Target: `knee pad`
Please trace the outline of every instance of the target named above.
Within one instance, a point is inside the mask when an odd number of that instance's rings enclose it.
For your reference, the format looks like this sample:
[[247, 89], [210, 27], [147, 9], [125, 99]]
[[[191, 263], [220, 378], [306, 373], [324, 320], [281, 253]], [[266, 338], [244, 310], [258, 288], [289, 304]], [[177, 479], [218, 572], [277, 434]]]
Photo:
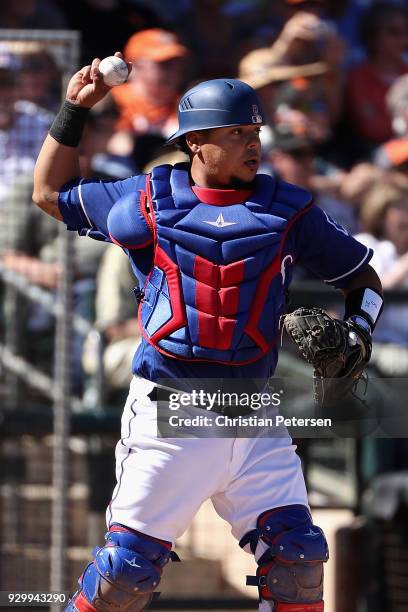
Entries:
[[66, 610], [75, 610], [79, 612], [91, 612], [95, 610], [102, 612], [121, 611], [138, 612], [146, 609], [156, 595], [155, 590], [160, 581], [163, 568], [170, 560], [179, 560], [178, 556], [170, 550], [170, 544], [131, 530], [119, 525], [114, 525], [105, 536], [106, 544], [101, 548], [97, 548], [93, 551], [94, 561], [87, 566], [79, 581], [80, 589], [74, 596]]
[[329, 557], [327, 542], [321, 529], [313, 524], [310, 513], [306, 507], [299, 505], [294, 505], [267, 511], [258, 518], [256, 528], [244, 535], [240, 542], [241, 548], [249, 544], [253, 554], [260, 540], [268, 547], [258, 560], [257, 576], [247, 576], [247, 584], [258, 587], [260, 600], [273, 601], [276, 612], [324, 612], [323, 595], [323, 564]]

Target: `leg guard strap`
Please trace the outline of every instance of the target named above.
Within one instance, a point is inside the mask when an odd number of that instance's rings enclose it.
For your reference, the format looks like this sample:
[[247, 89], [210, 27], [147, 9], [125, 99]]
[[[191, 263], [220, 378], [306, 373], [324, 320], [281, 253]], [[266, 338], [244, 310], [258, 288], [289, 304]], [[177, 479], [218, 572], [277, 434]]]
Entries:
[[258, 586], [259, 594], [261, 600], [278, 602], [288, 604], [307, 604], [312, 605], [322, 601], [323, 593], [323, 561], [318, 561], [303, 563], [296, 563], [284, 562], [278, 559], [276, 559], [271, 562], [259, 565], [256, 576], [247, 576], [247, 585]]

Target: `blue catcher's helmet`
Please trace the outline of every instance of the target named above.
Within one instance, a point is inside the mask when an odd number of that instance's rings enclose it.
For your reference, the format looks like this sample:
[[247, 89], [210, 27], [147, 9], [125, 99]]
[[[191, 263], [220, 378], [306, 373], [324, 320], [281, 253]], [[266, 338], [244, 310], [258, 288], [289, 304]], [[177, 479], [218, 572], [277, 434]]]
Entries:
[[192, 131], [231, 126], [257, 124], [262, 125], [264, 121], [258, 96], [254, 89], [242, 81], [235, 79], [222, 78], [203, 82], [190, 89], [181, 97], [178, 108], [179, 129], [166, 142], [171, 143], [187, 133]]

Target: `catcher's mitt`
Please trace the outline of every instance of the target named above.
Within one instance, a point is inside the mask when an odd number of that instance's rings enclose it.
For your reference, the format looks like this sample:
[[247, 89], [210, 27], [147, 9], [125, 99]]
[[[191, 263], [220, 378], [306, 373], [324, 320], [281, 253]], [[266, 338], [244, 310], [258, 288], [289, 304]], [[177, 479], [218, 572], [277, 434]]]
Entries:
[[351, 321], [343, 321], [331, 318], [324, 310], [317, 308], [300, 308], [283, 317], [283, 324], [290, 337], [294, 340], [305, 360], [314, 366], [314, 383], [315, 401], [322, 406], [327, 406], [335, 404], [341, 400], [353, 389], [360, 378], [371, 355], [371, 339], [368, 333]]

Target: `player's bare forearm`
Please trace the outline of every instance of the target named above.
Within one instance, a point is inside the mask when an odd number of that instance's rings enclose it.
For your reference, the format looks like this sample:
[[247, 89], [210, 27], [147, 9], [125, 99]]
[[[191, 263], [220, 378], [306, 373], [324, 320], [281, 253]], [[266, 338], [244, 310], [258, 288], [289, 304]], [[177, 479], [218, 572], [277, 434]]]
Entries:
[[[47, 136], [38, 157], [34, 173], [34, 187], [33, 200], [43, 211], [61, 221], [62, 217], [58, 207], [58, 194], [62, 186], [69, 181], [79, 176], [80, 172], [77, 142], [64, 144], [70, 125], [65, 122], [64, 127], [58, 126], [59, 135], [54, 137], [50, 135]], [[91, 65], [85, 66], [74, 75], [69, 82], [66, 94], [66, 100], [78, 108], [90, 108], [105, 96], [108, 89], [104, 84], [98, 70], [99, 60], [95, 59]], [[73, 126], [73, 130], [78, 130], [77, 126]], [[58, 119], [59, 114], [54, 122], [53, 127]], [[53, 126], [50, 131], [52, 134]]]
[[[57, 116], [43, 145], [36, 163], [34, 175], [34, 187], [33, 200], [44, 211], [57, 219], [62, 221], [62, 216], [58, 207], [58, 195], [62, 186], [73, 179], [79, 177], [80, 172], [79, 165], [78, 146], [88, 110], [104, 98], [111, 88], [105, 84], [103, 76], [99, 70], [100, 60], [96, 57], [90, 65], [85, 66], [73, 75], [68, 85], [66, 96], [66, 102]], [[118, 52], [114, 55], [122, 60], [122, 54]], [[127, 63], [128, 74], [131, 70], [131, 65]]]
[[48, 135], [45, 140], [37, 160], [34, 172], [34, 186], [33, 201], [43, 210], [48, 214], [59, 220], [63, 219], [58, 207], [58, 194], [62, 186], [69, 181], [79, 176], [79, 163], [78, 148], [66, 146], [57, 142], [52, 136]]
[[383, 295], [383, 290], [381, 281], [379, 277], [373, 268], [369, 265], [364, 268], [364, 269], [358, 276], [354, 277], [348, 286], [342, 290], [345, 296], [352, 291], [359, 288], [370, 287], [376, 290], [379, 294]]

